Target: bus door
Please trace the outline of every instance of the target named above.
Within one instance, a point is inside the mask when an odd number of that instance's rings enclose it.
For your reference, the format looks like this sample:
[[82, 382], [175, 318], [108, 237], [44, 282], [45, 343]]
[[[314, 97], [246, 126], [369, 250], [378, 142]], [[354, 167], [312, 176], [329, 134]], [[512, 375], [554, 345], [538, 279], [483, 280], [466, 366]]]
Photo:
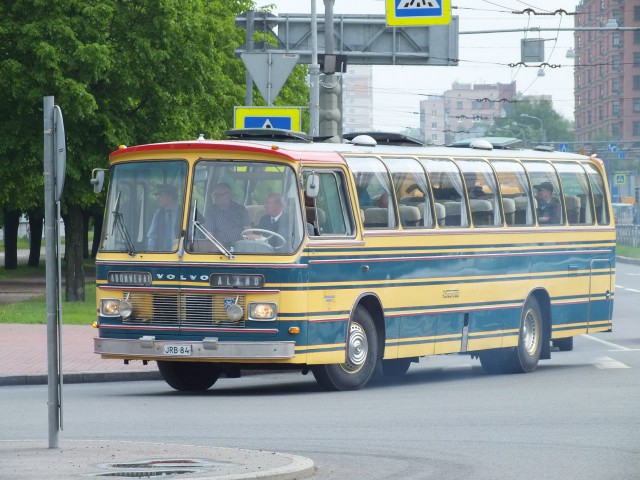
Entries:
[[590, 270], [589, 311], [588, 309], [588, 329], [593, 329], [604, 326], [609, 323], [612, 317], [612, 264], [610, 259], [596, 259], [591, 261]]

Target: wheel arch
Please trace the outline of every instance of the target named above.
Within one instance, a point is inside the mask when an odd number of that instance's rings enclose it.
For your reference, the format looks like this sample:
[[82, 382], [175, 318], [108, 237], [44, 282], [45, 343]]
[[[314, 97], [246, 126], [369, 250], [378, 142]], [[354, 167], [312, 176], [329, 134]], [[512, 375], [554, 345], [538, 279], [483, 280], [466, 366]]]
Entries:
[[538, 288], [531, 291], [526, 299], [533, 298], [537, 301], [541, 311], [543, 327], [542, 348], [540, 356], [540, 359], [550, 359], [551, 345], [552, 318], [551, 307], [551, 297], [545, 288]]
[[366, 309], [371, 316], [374, 322], [378, 336], [378, 351], [381, 359], [384, 357], [384, 350], [386, 342], [386, 331], [384, 313], [382, 306], [382, 303], [377, 294], [370, 292], [360, 294], [354, 303], [351, 312], [350, 318], [353, 318], [355, 310], [359, 305]]

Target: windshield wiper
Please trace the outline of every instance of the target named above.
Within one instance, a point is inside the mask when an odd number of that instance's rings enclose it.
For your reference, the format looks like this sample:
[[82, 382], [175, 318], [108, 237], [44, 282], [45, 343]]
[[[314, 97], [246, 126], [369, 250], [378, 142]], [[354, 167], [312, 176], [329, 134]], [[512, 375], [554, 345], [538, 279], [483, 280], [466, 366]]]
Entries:
[[192, 223], [191, 238], [194, 239], [195, 237], [195, 227], [204, 235], [206, 239], [210, 242], [222, 253], [230, 259], [234, 259], [235, 257], [221, 242], [214, 237], [212, 233], [207, 230], [202, 224], [201, 222], [196, 219], [197, 205], [197, 200], [194, 204], [192, 215]]
[[114, 224], [113, 228], [118, 230], [118, 231], [125, 242], [130, 256], [135, 256], [136, 254], [135, 248], [132, 241], [122, 214], [119, 211], [119, 207], [121, 192], [119, 191], [116, 199], [115, 206], [113, 213], [114, 217]]

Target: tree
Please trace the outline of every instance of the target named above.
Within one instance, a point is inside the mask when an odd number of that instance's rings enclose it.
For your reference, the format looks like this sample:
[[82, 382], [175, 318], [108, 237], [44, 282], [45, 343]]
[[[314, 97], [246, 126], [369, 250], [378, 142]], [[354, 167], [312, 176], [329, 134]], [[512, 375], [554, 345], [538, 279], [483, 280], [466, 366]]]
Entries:
[[515, 136], [520, 136], [524, 133], [528, 140], [535, 144], [540, 143], [542, 136], [541, 125], [535, 118], [540, 119], [544, 128], [545, 142], [566, 142], [573, 141], [575, 134], [572, 121], [566, 119], [553, 109], [550, 101], [531, 102], [526, 100], [513, 103], [505, 118], [496, 118], [493, 127], [488, 131], [488, 135], [505, 136], [505, 131], [511, 130]]
[[[107, 167], [106, 156], [120, 144], [135, 144], [197, 137], [200, 132], [216, 138], [232, 125], [233, 107], [243, 103], [245, 71], [241, 61], [234, 57], [234, 49], [244, 38], [244, 32], [234, 26], [235, 15], [253, 6], [249, 0], [139, 0], [133, 3], [114, 0], [58, 0], [44, 3], [39, 0], [2, 0], [0, 4], [0, 80], [7, 90], [0, 100], [0, 181], [3, 186], [0, 198], [6, 224], [7, 215], [14, 211], [43, 210], [42, 135], [37, 125], [42, 125], [42, 98], [52, 94], [63, 111], [67, 136], [67, 176], [61, 204], [66, 226], [67, 300], [84, 300], [84, 275], [81, 262], [76, 257], [84, 252], [83, 213], [96, 207], [102, 199], [94, 195], [88, 182], [92, 168]], [[297, 96], [304, 86], [298, 83], [290, 88]]]

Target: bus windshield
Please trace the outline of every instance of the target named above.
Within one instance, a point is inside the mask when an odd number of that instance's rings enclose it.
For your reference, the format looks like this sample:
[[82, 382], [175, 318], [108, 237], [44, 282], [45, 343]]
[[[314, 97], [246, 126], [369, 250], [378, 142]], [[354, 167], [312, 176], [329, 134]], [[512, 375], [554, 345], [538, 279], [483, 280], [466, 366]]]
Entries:
[[288, 166], [273, 163], [208, 160], [199, 160], [195, 167], [187, 233], [186, 252], [195, 253], [253, 254], [289, 254], [298, 249], [303, 237], [302, 218], [299, 192], [294, 171]]
[[104, 251], [126, 251], [132, 256], [139, 252], [177, 252], [180, 228], [182, 223], [187, 172], [187, 163], [179, 160], [167, 161], [139, 162], [115, 165], [113, 169], [106, 209], [100, 249]]

